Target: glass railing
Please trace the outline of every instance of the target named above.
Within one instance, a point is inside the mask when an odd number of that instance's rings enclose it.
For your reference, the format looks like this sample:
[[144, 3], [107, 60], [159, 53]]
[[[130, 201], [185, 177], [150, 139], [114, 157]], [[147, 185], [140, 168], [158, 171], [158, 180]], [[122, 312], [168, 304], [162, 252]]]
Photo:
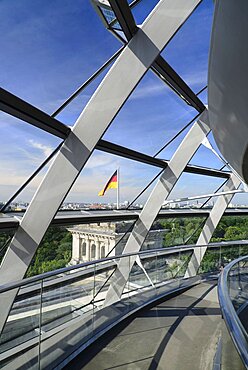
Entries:
[[[202, 246], [193, 245], [169, 247], [110, 257], [64, 268], [25, 279], [19, 282], [0, 287], [1, 310], [4, 306], [4, 297], [13, 292], [18, 292], [0, 337], [0, 369], [47, 369], [64, 364], [72, 358], [80, 351], [105, 332], [122, 320], [139, 309], [165, 295], [188, 287], [200, 282], [204, 277], [217, 276], [223, 265], [229, 262], [231, 249], [235, 251], [235, 255], [239, 253], [248, 254], [248, 242], [243, 242], [241, 248], [237, 241], [232, 243], [215, 243], [208, 246], [208, 250], [203, 259], [197, 275], [188, 279], [184, 278], [188, 265], [193, 253], [201, 254]], [[117, 277], [116, 271], [120, 262], [124, 260], [125, 266], [130, 272], [120, 298], [116, 303], [109, 305], [105, 300], [107, 292]]]
[[218, 290], [219, 300], [222, 313], [224, 319], [222, 337], [222, 355], [221, 361], [223, 370], [236, 369], [234, 370], [248, 369], [248, 320], [247, 322], [248, 314], [248, 258], [247, 256], [241, 257], [229, 263], [224, 269], [219, 279]]

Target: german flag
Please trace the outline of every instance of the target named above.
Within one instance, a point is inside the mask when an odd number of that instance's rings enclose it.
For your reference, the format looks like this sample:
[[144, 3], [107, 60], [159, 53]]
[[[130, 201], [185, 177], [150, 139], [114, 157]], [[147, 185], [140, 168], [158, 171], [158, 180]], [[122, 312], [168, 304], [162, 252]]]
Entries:
[[101, 190], [98, 194], [98, 196], [104, 196], [105, 192], [109, 189], [117, 189], [118, 185], [117, 172], [117, 170], [116, 170], [107, 183], [103, 189], [104, 190]]

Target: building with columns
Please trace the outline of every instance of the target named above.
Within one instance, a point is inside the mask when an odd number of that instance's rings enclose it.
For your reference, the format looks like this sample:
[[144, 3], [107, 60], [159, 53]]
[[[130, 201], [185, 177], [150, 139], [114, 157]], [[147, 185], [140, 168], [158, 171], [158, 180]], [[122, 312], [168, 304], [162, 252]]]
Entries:
[[[100, 259], [108, 255], [112, 256], [121, 254], [125, 245], [127, 239], [130, 233], [128, 232], [115, 249], [114, 247], [123, 235], [129, 230], [131, 223], [129, 222], [117, 222], [115, 223], [106, 223], [78, 225], [68, 229], [72, 234], [72, 258], [69, 265], [74, 265], [88, 261]], [[151, 230], [143, 246], [143, 249], [154, 249], [161, 248], [163, 244], [163, 237], [166, 230]]]

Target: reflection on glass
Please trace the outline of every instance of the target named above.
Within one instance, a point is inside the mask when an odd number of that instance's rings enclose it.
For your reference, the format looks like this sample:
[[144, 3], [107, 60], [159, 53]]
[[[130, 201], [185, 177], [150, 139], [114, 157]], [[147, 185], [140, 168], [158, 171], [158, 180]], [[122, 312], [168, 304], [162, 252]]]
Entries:
[[[30, 365], [29, 359], [31, 360], [33, 365], [37, 366], [39, 359], [39, 340], [41, 333], [40, 318], [41, 320], [41, 279], [34, 284], [31, 284], [21, 287], [16, 297], [3, 330], [0, 337], [0, 352], [2, 355], [2, 359], [0, 362], [0, 368], [6, 364], [9, 363], [12, 369], [17, 368], [21, 365], [23, 369], [28, 369]], [[28, 349], [26, 356], [21, 357], [24, 348]], [[10, 350], [13, 350], [13, 356], [9, 360], [8, 355]]]
[[[221, 286], [221, 295], [227, 289], [228, 295], [222, 303], [222, 306], [226, 303], [227, 308], [224, 316], [225, 320], [223, 323], [222, 334], [222, 364], [224, 370], [234, 368], [240, 370], [247, 368], [247, 352], [245, 348], [247, 347], [247, 334], [248, 330], [247, 319], [247, 304], [248, 300], [247, 289], [248, 277], [247, 279], [248, 263], [247, 256], [232, 265], [227, 271], [226, 280], [224, 278], [224, 290]], [[246, 246], [242, 245], [234, 245], [229, 252], [227, 258], [230, 260], [236, 253], [236, 257], [247, 255], [248, 251]], [[229, 297], [236, 313], [233, 313], [230, 305], [229, 304]], [[234, 250], [236, 246], [238, 251]], [[224, 300], [222, 296], [220, 300]]]

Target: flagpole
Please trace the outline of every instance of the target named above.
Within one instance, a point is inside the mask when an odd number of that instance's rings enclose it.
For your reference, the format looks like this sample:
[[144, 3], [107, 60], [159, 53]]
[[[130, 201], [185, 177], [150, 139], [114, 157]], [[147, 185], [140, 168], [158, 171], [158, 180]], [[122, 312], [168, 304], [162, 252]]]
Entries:
[[117, 207], [116, 205], [118, 211], [119, 208], [119, 179], [120, 173], [120, 169], [118, 166], [117, 171]]

